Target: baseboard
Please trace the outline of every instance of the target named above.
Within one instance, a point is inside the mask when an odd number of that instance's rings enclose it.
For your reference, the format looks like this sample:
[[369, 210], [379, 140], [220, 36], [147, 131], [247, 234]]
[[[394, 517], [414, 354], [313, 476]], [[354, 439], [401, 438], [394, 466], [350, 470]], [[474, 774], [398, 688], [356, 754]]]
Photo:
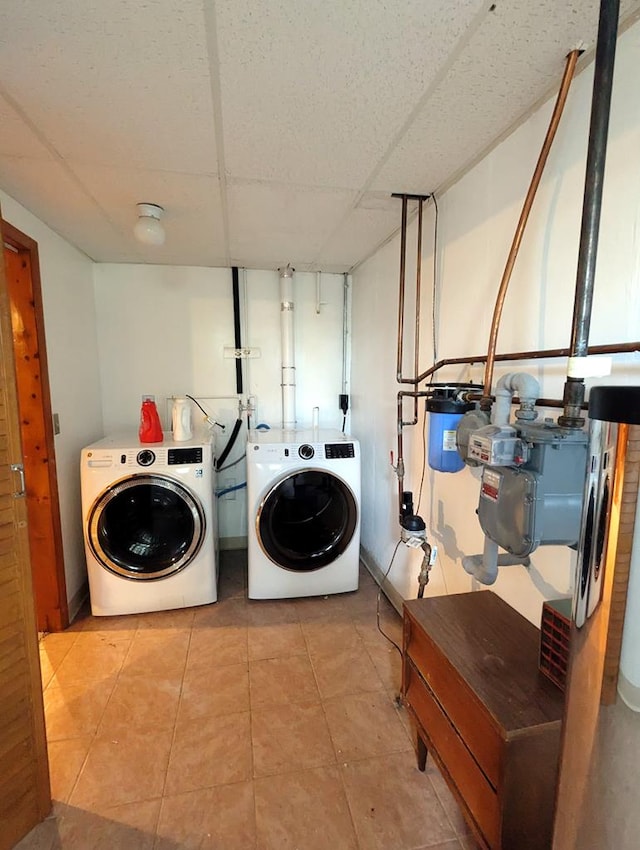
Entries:
[[68, 602], [69, 622], [73, 623], [78, 613], [82, 607], [85, 601], [89, 596], [89, 586], [87, 581], [85, 581]]
[[379, 566], [371, 554], [362, 546], [360, 548], [360, 560], [376, 582], [381, 588], [386, 597], [400, 615], [402, 615], [404, 599], [391, 583], [385, 576], [384, 572]]
[[219, 539], [219, 549], [222, 551], [246, 549], [248, 545], [248, 540], [247, 536], [239, 536], [237, 537], [223, 537]]

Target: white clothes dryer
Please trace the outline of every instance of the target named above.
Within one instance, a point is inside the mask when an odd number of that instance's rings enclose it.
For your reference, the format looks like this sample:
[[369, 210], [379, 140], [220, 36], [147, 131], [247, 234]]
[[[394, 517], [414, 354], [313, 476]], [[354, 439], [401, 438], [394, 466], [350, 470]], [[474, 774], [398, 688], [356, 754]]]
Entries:
[[285, 430], [250, 431], [247, 447], [247, 480], [249, 523], [248, 536], [248, 594], [251, 599], [288, 598], [332, 594], [356, 590], [358, 586], [360, 531], [360, 453], [358, 441], [336, 430], [283, 431]]
[[160, 444], [143, 444], [133, 435], [103, 439], [83, 449], [81, 455], [81, 486], [84, 536], [92, 613], [97, 616], [148, 612], [188, 607], [215, 602], [217, 598], [217, 536], [214, 486], [215, 478], [211, 441], [202, 437], [182, 442], [166, 439]]

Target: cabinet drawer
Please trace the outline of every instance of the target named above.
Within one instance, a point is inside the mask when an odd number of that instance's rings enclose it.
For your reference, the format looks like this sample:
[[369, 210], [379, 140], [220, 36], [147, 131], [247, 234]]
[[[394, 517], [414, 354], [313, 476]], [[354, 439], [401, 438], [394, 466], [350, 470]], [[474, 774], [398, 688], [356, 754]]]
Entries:
[[499, 788], [501, 773], [501, 756], [504, 744], [499, 732], [492, 723], [485, 707], [469, 689], [450, 663], [422, 630], [409, 620], [408, 644], [406, 648], [406, 653], [424, 677], [431, 690], [445, 710], [452, 723], [458, 731], [492, 785], [495, 789]]
[[405, 684], [405, 698], [416, 717], [426, 737], [425, 743], [435, 751], [488, 843], [492, 847], [500, 847], [500, 809], [497, 796], [471, 754], [425, 683], [411, 663], [407, 663], [405, 670], [408, 680]]

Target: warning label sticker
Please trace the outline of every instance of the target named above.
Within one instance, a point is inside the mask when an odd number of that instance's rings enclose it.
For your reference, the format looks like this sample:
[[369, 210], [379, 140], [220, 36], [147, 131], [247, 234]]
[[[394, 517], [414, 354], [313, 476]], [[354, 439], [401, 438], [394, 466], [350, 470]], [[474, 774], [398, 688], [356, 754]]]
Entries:
[[442, 449], [444, 451], [457, 451], [456, 440], [456, 430], [443, 430]]
[[500, 488], [502, 478], [502, 474], [496, 471], [486, 468], [483, 471], [481, 490], [481, 496], [495, 502], [497, 502], [499, 498]]

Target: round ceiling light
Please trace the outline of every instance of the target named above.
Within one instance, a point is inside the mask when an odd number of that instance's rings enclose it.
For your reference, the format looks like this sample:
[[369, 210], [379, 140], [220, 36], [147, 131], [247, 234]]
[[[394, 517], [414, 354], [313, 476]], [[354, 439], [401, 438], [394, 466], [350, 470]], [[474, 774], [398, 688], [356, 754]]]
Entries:
[[138, 203], [136, 206], [138, 216], [138, 220], [134, 227], [134, 234], [136, 239], [143, 244], [159, 246], [165, 243], [165, 230], [160, 220], [165, 210], [159, 205], [148, 203]]

